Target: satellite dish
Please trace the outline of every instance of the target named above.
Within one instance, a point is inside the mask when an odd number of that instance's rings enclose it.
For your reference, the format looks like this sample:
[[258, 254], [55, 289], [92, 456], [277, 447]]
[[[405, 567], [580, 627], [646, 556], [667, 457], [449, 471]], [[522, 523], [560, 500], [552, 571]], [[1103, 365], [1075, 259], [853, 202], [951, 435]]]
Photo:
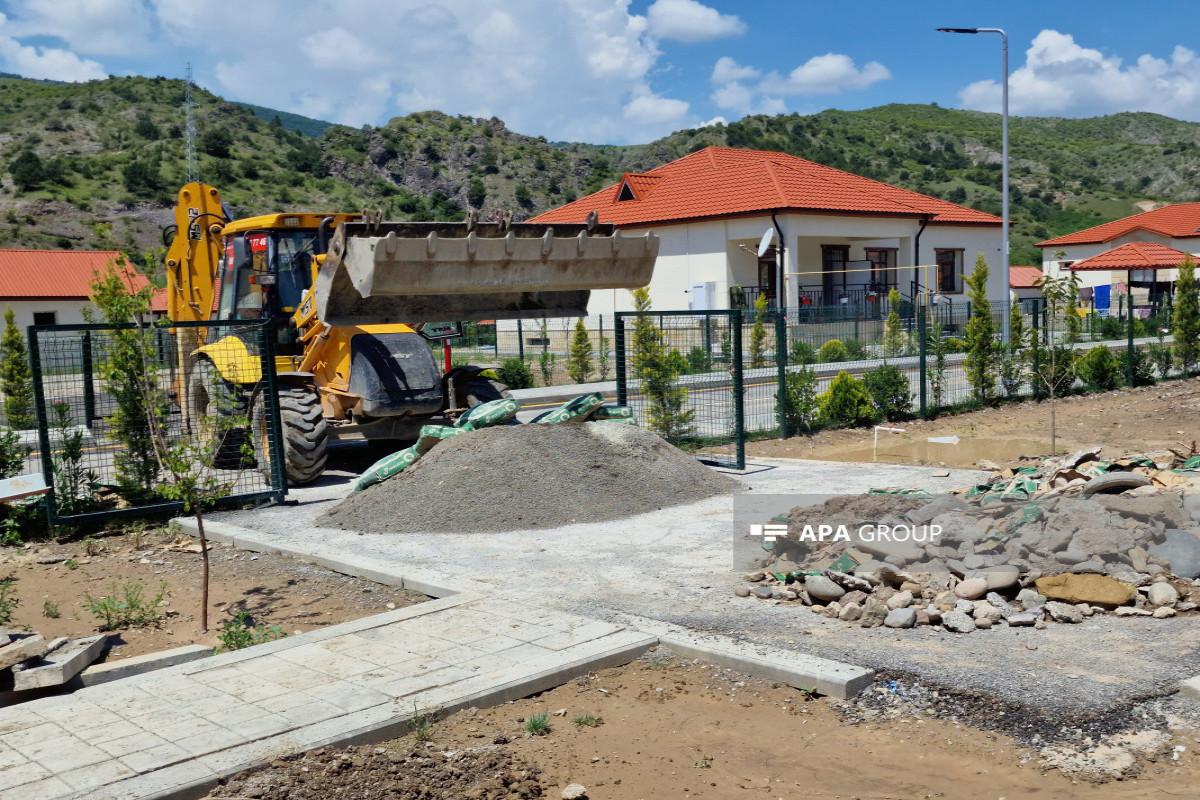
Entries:
[[775, 236], [775, 232], [774, 228], [768, 228], [764, 233], [760, 240], [757, 251], [758, 257], [762, 258], [773, 243]]

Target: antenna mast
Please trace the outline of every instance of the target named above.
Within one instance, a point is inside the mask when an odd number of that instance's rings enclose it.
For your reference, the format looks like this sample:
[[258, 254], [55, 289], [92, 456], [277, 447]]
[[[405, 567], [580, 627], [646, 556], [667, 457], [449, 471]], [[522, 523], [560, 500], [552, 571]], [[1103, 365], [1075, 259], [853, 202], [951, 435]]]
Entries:
[[196, 105], [192, 98], [193, 78], [192, 66], [189, 61], [186, 68], [184, 109], [185, 115], [185, 161], [186, 183], [198, 182], [199, 178], [196, 148], [196, 131], [193, 110]]

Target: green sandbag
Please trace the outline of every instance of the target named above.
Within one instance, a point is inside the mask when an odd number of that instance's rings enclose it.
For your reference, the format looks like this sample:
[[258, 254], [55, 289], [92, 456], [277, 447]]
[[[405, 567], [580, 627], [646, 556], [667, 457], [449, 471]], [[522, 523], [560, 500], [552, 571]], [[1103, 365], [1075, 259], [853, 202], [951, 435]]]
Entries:
[[366, 470], [355, 483], [352, 491], [360, 491], [371, 485], [392, 477], [418, 460], [420, 455], [415, 445], [392, 454], [378, 461]]
[[577, 397], [535, 420], [541, 424], [549, 424], [565, 422], [586, 417], [604, 403], [601, 393], [592, 393]]
[[587, 421], [591, 423], [602, 424], [620, 424], [637, 426], [638, 424], [637, 420], [632, 418], [612, 418], [608, 419], [592, 419]]
[[508, 397], [484, 403], [469, 409], [459, 417], [454, 426], [460, 428], [465, 427], [468, 422], [476, 429], [492, 426], [514, 417], [520, 408], [520, 404], [515, 400]]
[[601, 405], [592, 411], [590, 415], [590, 419], [595, 420], [602, 420], [625, 419], [634, 418], [633, 409], [628, 406], [616, 405]]
[[421, 428], [417, 442], [414, 446], [419, 454], [424, 455], [438, 443], [443, 440], [474, 431], [474, 426], [469, 422], [461, 427], [455, 427], [435, 425], [426, 425]]

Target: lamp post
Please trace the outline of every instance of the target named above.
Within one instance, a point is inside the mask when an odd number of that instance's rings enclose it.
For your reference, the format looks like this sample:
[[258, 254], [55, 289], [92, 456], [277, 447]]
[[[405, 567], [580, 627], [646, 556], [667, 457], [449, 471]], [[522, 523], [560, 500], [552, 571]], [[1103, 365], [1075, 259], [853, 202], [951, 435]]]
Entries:
[[[995, 33], [1000, 35], [1002, 40], [1002, 220], [1001, 271], [1006, 299], [1011, 302], [1009, 277], [1010, 271], [1009, 244], [1009, 163], [1008, 140], [1008, 40], [1005, 30], [997, 28], [937, 28], [939, 32], [963, 34]], [[1010, 341], [1009, 316], [1006, 312], [1003, 316], [1002, 341], [1007, 345]]]

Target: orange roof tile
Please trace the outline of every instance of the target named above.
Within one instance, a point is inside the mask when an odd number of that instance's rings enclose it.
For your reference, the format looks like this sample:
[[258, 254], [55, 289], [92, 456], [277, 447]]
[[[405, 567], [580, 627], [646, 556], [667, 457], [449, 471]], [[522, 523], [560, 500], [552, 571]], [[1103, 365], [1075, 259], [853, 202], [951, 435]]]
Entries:
[[1042, 279], [1043, 275], [1041, 268], [1034, 266], [1011, 266], [1009, 272], [1009, 278], [1010, 288], [1014, 289], [1023, 288], [1036, 288], [1038, 282]]
[[[626, 174], [621, 182], [533, 218], [533, 222], [582, 222], [591, 210], [598, 210], [600, 221], [620, 225], [650, 224], [782, 210], [875, 214], [889, 216], [930, 217], [931, 223], [1000, 225], [1001, 218], [782, 153], [718, 147], [709, 147], [642, 174]], [[634, 195], [634, 200], [618, 200], [621, 187], [627, 184]]]
[[1186, 203], [1166, 206], [1037, 243], [1039, 247], [1106, 242], [1138, 230], [1142, 230], [1172, 238], [1187, 238], [1200, 237], [1200, 203]]
[[1070, 268], [1073, 271], [1106, 270], [1142, 270], [1175, 269], [1189, 254], [1159, 243], [1145, 242], [1136, 242], [1125, 244], [1091, 257], [1073, 263]]
[[97, 274], [103, 272], [109, 264], [115, 262], [122, 266], [129, 288], [134, 292], [148, 285], [147, 279], [132, 268], [120, 251], [64, 251], [0, 249], [0, 299], [62, 298], [87, 299], [91, 294], [91, 284]]

